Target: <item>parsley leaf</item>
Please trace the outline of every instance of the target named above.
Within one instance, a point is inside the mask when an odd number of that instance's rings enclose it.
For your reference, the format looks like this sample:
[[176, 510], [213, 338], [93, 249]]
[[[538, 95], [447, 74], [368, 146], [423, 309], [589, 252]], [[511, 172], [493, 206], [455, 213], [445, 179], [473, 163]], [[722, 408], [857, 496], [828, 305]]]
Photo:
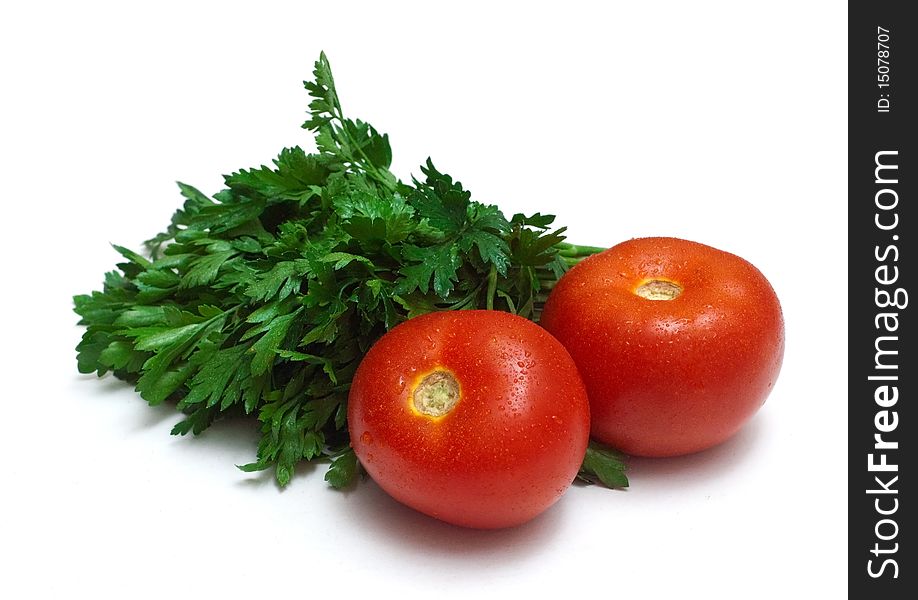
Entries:
[[626, 467], [623, 461], [623, 455], [611, 448], [591, 440], [589, 444], [583, 464], [577, 478], [590, 483], [600, 483], [611, 488], [627, 488], [629, 484], [625, 471]]

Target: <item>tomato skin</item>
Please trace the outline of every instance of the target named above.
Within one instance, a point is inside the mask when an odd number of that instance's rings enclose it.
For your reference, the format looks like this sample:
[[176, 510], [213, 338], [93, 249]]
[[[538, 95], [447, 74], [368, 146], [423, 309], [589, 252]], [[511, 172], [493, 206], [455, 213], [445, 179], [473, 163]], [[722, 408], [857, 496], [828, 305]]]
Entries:
[[[497, 528], [517, 525], [532, 519], [557, 501], [575, 478], [584, 457], [589, 437], [589, 407], [584, 387], [571, 357], [560, 343], [532, 321], [504, 312], [480, 310], [432, 313], [409, 320], [392, 329], [371, 348], [354, 375], [348, 403], [348, 421], [352, 447], [369, 475], [396, 500], [428, 515], [456, 525], [477, 528]], [[442, 417], [433, 417], [419, 413], [412, 404], [412, 388], [435, 370], [447, 370], [459, 383], [461, 397], [453, 409]]]
[[[764, 403], [780, 371], [784, 350], [784, 323], [779, 301], [768, 281], [754, 266], [737, 256], [697, 243], [674, 238], [644, 238], [627, 241], [579, 262], [559, 280], [546, 302], [540, 324], [562, 342], [574, 358], [586, 386], [591, 406], [591, 433], [594, 438], [632, 455], [658, 457], [682, 455], [709, 448], [730, 438]], [[673, 282], [682, 288], [681, 294], [670, 300], [650, 300], [634, 293], [648, 280]]]

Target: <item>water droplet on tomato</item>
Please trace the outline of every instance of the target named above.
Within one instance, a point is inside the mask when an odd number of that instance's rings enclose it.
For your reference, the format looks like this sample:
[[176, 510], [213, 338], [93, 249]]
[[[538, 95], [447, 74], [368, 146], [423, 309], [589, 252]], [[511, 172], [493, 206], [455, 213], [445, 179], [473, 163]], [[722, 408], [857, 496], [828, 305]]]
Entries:
[[360, 441], [365, 444], [369, 445], [373, 443], [373, 438], [369, 431], [365, 431], [360, 437]]

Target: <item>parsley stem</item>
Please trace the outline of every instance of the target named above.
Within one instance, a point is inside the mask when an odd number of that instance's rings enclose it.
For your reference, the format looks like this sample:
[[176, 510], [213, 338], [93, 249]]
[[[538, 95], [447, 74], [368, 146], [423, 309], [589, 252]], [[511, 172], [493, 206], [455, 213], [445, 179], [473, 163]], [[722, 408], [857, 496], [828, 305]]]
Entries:
[[584, 255], [586, 256], [573, 257], [561, 256], [562, 259], [569, 268], [575, 265], [585, 258], [586, 258], [590, 255]]
[[566, 258], [583, 258], [606, 250], [608, 248], [580, 245], [576, 245], [564, 242], [557, 243], [559, 257], [560, 256]]
[[486, 310], [493, 310], [494, 306], [494, 299], [497, 287], [497, 274], [496, 265], [492, 262], [488, 277], [488, 285], [486, 301]]

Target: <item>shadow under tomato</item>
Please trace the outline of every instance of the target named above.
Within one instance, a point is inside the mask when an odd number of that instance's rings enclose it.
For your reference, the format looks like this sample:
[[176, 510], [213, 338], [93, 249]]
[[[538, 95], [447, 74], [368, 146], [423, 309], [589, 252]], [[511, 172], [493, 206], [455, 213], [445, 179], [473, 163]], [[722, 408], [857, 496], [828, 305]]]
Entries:
[[347, 500], [341, 504], [341, 510], [346, 511], [351, 519], [383, 545], [390, 546], [403, 556], [430, 559], [432, 554], [451, 560], [465, 560], [483, 568], [503, 568], [545, 546], [559, 530], [564, 517], [564, 497], [546, 511], [531, 521], [512, 528], [492, 530], [475, 530], [451, 525], [420, 513], [392, 499], [377, 484], [367, 477], [358, 483], [353, 492], [347, 494]]
[[744, 468], [747, 459], [760, 445], [768, 425], [767, 415], [760, 413], [754, 417], [735, 435], [724, 443], [704, 451], [684, 456], [668, 458], [653, 458], [631, 457], [627, 459], [629, 479], [632, 487], [637, 489], [641, 486], [658, 485], [667, 486], [671, 484], [682, 486], [694, 484], [710, 485], [711, 481], [729, 475], [731, 471]]

